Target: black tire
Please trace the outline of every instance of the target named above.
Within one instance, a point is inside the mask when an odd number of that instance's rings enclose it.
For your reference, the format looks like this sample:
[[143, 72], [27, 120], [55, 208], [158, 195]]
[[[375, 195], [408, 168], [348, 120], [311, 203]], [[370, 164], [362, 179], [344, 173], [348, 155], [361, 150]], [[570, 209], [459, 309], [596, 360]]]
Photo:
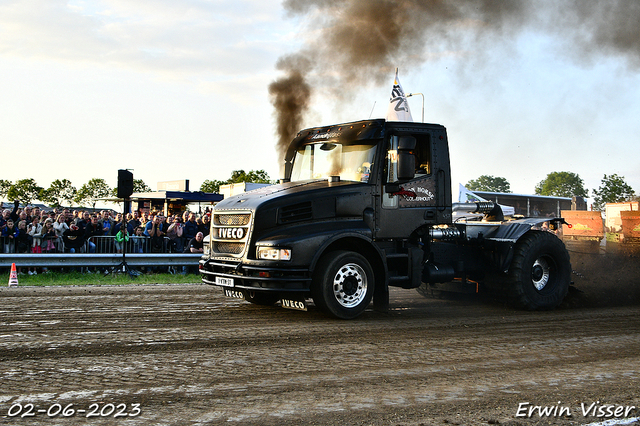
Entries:
[[570, 284], [571, 274], [570, 258], [565, 246], [559, 238], [546, 231], [535, 231], [531, 230], [519, 239], [516, 245], [513, 259], [508, 274], [508, 284], [512, 302], [518, 307], [530, 310], [546, 310], [555, 308], [562, 302], [566, 295]]
[[264, 292], [257, 292], [249, 290], [242, 290], [245, 300], [257, 305], [270, 306], [274, 305], [280, 298], [279, 294], [275, 294]]
[[312, 292], [314, 303], [323, 311], [334, 317], [342, 319], [354, 319], [364, 311], [371, 301], [375, 284], [373, 270], [365, 257], [355, 252], [345, 251], [334, 251], [326, 254], [321, 258], [316, 267], [313, 275]]

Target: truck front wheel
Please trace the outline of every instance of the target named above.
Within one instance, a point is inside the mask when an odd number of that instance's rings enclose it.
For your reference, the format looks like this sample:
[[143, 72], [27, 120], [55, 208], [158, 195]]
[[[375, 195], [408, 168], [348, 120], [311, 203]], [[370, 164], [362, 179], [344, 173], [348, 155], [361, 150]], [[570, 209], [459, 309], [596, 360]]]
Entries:
[[562, 241], [554, 235], [545, 231], [530, 231], [519, 240], [516, 246], [513, 260], [510, 268], [508, 281], [513, 302], [519, 307], [531, 310], [553, 309], [559, 305], [567, 294], [571, 276], [571, 268], [569, 255]]
[[317, 265], [313, 276], [312, 293], [314, 303], [323, 311], [335, 317], [342, 319], [353, 319], [364, 311], [372, 299], [374, 286], [374, 277], [372, 269], [366, 258], [358, 253], [347, 251], [336, 251], [328, 253], [321, 258]]

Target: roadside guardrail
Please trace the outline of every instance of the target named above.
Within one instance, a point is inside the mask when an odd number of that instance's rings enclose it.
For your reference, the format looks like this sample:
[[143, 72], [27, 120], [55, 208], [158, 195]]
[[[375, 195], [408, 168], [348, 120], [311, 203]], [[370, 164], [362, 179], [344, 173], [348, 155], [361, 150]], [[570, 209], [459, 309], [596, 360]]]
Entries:
[[[60, 253], [52, 254], [0, 254], [0, 268], [10, 268], [13, 262], [20, 267], [45, 267], [49, 268], [70, 267], [111, 267], [118, 266], [123, 260], [122, 254], [98, 254], [82, 253], [78, 254]], [[146, 266], [152, 267], [163, 266], [197, 266], [202, 254], [194, 253], [161, 253], [143, 254], [127, 253], [125, 259], [126, 263], [131, 266], [137, 267]]]

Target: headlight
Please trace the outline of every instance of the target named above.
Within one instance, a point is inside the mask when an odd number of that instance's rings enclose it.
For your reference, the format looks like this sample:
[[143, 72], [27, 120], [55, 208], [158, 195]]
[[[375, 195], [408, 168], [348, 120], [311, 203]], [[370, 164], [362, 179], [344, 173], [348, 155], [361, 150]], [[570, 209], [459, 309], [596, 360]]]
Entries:
[[291, 259], [291, 249], [276, 248], [268, 247], [257, 247], [257, 258], [265, 260], [287, 260], [287, 261]]
[[208, 235], [204, 237], [203, 242], [203, 255], [208, 257], [209, 255], [210, 257], [211, 249], [210, 235]]

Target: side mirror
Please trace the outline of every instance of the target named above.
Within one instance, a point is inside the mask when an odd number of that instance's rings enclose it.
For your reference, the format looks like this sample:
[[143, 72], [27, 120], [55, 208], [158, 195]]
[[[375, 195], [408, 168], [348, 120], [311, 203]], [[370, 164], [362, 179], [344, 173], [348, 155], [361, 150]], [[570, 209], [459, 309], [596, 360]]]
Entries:
[[398, 180], [403, 181], [407, 181], [413, 179], [415, 176], [415, 156], [412, 152], [416, 147], [416, 141], [415, 137], [409, 136], [400, 136], [398, 143]]
[[415, 149], [416, 147], [416, 141], [415, 137], [409, 136], [400, 136], [398, 142], [398, 150], [401, 151], [411, 151]]

